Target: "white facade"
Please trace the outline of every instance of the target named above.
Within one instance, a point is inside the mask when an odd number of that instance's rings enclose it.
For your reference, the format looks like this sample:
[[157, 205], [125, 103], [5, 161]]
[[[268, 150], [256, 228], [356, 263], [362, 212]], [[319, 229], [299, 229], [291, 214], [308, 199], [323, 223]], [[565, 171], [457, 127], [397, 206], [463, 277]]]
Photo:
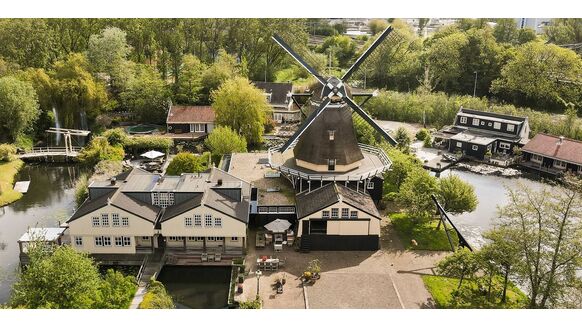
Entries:
[[[340, 201], [339, 202], [300, 219], [297, 236], [300, 237], [303, 233], [303, 222], [312, 219], [330, 218], [327, 222], [327, 235], [380, 235], [380, 219], [358, 209], [346, 203]], [[342, 215], [347, 210], [348, 212], [348, 216]], [[335, 218], [336, 209], [338, 214]]]

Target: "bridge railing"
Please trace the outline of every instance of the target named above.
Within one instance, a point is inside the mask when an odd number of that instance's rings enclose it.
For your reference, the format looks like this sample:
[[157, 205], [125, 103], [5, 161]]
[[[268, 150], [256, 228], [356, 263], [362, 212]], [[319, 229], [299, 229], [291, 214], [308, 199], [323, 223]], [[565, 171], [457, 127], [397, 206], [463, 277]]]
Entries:
[[[27, 151], [26, 154], [33, 153], [37, 154], [40, 153], [67, 153], [67, 148], [65, 147], [33, 147], [31, 151]], [[68, 149], [70, 150], [68, 151], [79, 152], [81, 149], [81, 147], [73, 147]]]

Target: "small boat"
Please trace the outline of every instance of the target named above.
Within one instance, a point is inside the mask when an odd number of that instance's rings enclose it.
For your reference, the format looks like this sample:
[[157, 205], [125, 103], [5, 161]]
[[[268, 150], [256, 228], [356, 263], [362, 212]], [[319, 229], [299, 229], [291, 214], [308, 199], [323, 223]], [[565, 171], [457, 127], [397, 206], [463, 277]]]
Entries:
[[449, 154], [443, 154], [442, 156], [444, 161], [452, 162], [456, 162], [458, 160], [457, 157], [454, 156]]

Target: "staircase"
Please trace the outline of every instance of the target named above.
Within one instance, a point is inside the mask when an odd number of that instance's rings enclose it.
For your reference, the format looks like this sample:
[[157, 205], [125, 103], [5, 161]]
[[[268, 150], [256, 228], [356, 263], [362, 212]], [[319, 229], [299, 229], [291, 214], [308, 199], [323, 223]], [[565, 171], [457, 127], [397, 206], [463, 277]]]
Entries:
[[308, 235], [304, 235], [301, 237], [300, 246], [300, 252], [305, 253], [309, 253], [310, 251], [311, 245], [311, 241], [309, 236]]

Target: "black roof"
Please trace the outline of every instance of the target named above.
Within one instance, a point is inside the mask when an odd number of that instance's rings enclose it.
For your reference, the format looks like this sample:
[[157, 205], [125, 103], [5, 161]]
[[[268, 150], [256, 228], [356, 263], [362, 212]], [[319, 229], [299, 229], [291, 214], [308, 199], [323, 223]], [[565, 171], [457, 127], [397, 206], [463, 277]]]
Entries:
[[381, 217], [372, 199], [369, 195], [358, 192], [341, 184], [337, 184], [335, 183], [329, 183], [319, 188], [306, 193], [298, 194], [296, 197], [296, 206], [297, 218], [300, 219], [332, 205], [340, 201], [350, 205], [368, 214], [377, 218]]
[[274, 105], [279, 104], [279, 105], [283, 104], [287, 104], [287, 94], [292, 92], [292, 83], [264, 82], [257, 81], [253, 83], [256, 87], [265, 91], [265, 93], [271, 93], [271, 99], [270, 103]]
[[115, 193], [118, 189], [113, 189], [109, 191], [101, 196], [93, 199], [87, 198], [75, 212], [66, 222], [70, 222], [94, 211], [105, 206], [109, 203], [110, 199]]
[[[354, 129], [351, 109], [346, 105], [334, 108], [330, 107], [326, 108], [314, 121], [300, 137], [296, 145], [293, 150], [295, 158], [300, 160], [319, 165], [327, 165], [329, 159], [336, 159], [336, 165], [347, 165], [363, 159], [363, 155], [359, 147]], [[334, 140], [330, 140], [329, 133], [330, 129], [334, 131]]]
[[493, 118], [497, 118], [502, 119], [520, 121], [518, 122], [523, 122], [528, 118], [524, 117], [521, 117], [503, 114], [493, 112], [483, 111], [465, 108], [461, 107], [459, 112], [468, 114], [485, 116]]
[[160, 222], [163, 222], [188, 211], [199, 206], [200, 206], [203, 197], [203, 193], [199, 193], [192, 198], [186, 200], [180, 203], [166, 208], [160, 219]]

